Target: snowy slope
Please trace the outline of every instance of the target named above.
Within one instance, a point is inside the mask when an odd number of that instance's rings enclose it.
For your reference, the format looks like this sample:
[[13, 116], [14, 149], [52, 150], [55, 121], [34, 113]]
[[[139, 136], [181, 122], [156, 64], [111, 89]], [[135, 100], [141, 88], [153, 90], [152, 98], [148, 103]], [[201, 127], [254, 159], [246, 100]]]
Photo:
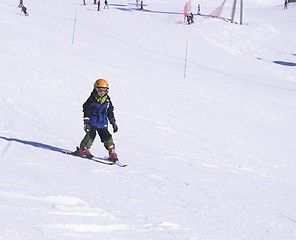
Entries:
[[[295, 20], [296, 4], [290, 4], [288, 10], [283, 10], [282, 1], [245, 1], [244, 25], [231, 24], [222, 20], [195, 16], [195, 25], [184, 25], [182, 13], [185, 1], [169, 0], [145, 0], [144, 11], [140, 11], [132, 1], [109, 1], [110, 8], [97, 11], [91, 0], [83, 7], [82, 1], [66, 0], [57, 2], [30, 0], [24, 1], [30, 15], [26, 18], [17, 6], [19, 1], [0, 0], [0, 69], [1, 93], [0, 102], [0, 240], [21, 240], [59, 239], [64, 240], [131, 239], [193, 240], [197, 239], [260, 240], [296, 239], [295, 143], [296, 139], [296, 43]], [[75, 149], [84, 135], [81, 106], [89, 95], [95, 79], [106, 78], [110, 85], [110, 95], [114, 103], [119, 132], [113, 135], [119, 157], [128, 167], [108, 166], [62, 154], [61, 149]], [[201, 1], [202, 13], [207, 15], [222, 3], [216, 0], [211, 2]], [[97, 138], [91, 150], [97, 156], [106, 156], [106, 151]], [[225, 2], [223, 17], [230, 18], [232, 2]], [[193, 11], [197, 8], [197, 1], [192, 1]], [[187, 61], [185, 70], [186, 45], [187, 49]]]

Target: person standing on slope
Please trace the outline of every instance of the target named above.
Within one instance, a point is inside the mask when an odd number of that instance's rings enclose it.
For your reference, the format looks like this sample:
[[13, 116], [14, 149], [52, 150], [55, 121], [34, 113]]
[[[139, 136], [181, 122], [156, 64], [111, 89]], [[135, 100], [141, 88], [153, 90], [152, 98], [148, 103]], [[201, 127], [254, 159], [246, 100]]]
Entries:
[[98, 4], [97, 2], [98, 7], [97, 11], [100, 11], [100, 0], [98, 0]]
[[83, 113], [84, 127], [85, 135], [81, 142], [79, 147], [73, 154], [80, 156], [84, 156], [88, 158], [92, 158], [94, 156], [90, 153], [90, 149], [95, 139], [97, 133], [98, 133], [102, 143], [103, 143], [109, 154], [109, 160], [116, 162], [118, 159], [117, 155], [115, 151], [115, 145], [112, 136], [108, 130], [108, 120], [113, 128], [113, 133], [117, 133], [118, 128], [114, 114], [114, 108], [110, 98], [108, 94], [109, 88], [108, 82], [104, 79], [97, 79], [94, 84], [94, 88], [89, 97], [83, 105]]
[[288, 0], [285, 0], [284, 3], [284, 9], [287, 9], [288, 7]]
[[104, 1], [105, 6], [104, 4], [104, 10], [105, 8], [109, 9], [109, 5], [107, 0]]

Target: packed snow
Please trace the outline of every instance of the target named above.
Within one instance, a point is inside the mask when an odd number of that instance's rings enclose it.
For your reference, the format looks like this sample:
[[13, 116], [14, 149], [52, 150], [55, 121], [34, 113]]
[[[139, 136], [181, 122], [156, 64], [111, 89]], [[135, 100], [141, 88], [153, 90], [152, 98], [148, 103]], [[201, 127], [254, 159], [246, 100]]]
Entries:
[[[296, 3], [290, 3], [287, 10], [283, 9], [283, 1], [269, 0], [244, 0], [242, 24], [240, 24], [240, 4], [238, 0], [234, 23], [230, 23], [233, 1], [226, 1], [219, 19], [207, 16], [222, 4], [222, 0], [203, 1], [190, 0], [195, 23], [190, 25], [184, 22], [183, 10], [186, 0], [145, 0], [143, 10], [136, 6], [136, 1], [109, 0], [110, 9], [105, 9], [102, 0], [100, 12], [92, 0], [87, 0], [84, 6], [82, 0], [49, 1], [24, 0], [29, 16], [25, 16], [18, 6], [19, 1], [0, 0], [0, 76], [1, 86], [0, 95], [0, 240], [7, 240], [174, 240], [296, 240], [296, 147], [296, 34], [295, 27]], [[105, 78], [110, 84], [109, 94], [113, 102], [119, 131], [113, 135], [119, 160], [129, 166], [121, 168], [63, 154], [63, 150], [74, 150], [83, 137], [82, 105], [92, 90], [97, 78]], [[90, 150], [94, 155], [104, 157], [107, 153], [98, 137]], [[201, 3], [201, 15], [197, 15], [197, 4]]]

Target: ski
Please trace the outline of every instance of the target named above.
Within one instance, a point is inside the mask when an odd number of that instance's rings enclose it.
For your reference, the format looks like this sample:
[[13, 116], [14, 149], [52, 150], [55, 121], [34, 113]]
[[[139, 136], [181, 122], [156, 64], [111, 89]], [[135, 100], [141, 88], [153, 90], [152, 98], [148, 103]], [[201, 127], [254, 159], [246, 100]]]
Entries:
[[91, 160], [102, 163], [110, 165], [116, 165], [120, 167], [126, 167], [127, 165], [128, 164], [124, 164], [119, 161], [120, 160], [114, 161], [111, 160], [107, 157], [101, 157], [93, 156], [92, 158], [88, 158]]
[[116, 165], [120, 167], [125, 167], [128, 165], [126, 164], [121, 163], [119, 160], [115, 162], [115, 166]]
[[63, 150], [63, 153], [77, 157], [78, 157], [94, 161], [95, 162], [96, 162], [108, 165], [116, 165], [120, 167], [126, 167], [127, 165], [120, 162], [119, 160], [115, 161], [110, 160], [108, 157], [103, 157], [91, 156], [89, 157], [85, 155], [79, 155], [75, 154], [75, 152], [67, 150]]

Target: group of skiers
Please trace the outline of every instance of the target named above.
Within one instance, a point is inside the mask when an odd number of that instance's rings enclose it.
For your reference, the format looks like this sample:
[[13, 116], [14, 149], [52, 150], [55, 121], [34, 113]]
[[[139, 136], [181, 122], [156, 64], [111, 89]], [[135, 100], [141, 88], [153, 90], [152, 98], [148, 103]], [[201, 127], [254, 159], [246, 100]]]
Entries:
[[[186, 14], [186, 18], [187, 24], [191, 24], [194, 23], [194, 16], [192, 12]], [[197, 10], [197, 15], [201, 15], [201, 7], [200, 3], [198, 3]]]
[[186, 15], [187, 23], [187, 24], [191, 24], [194, 23], [194, 17], [192, 12]]
[[[100, 0], [96, 1], [98, 0], [94, 0], [94, 3], [92, 4], [97, 4], [98, 8], [97, 7], [97, 11], [100, 11], [101, 1]], [[109, 9], [109, 5], [107, 0], [104, 0], [104, 5], [105, 3], [104, 8], [105, 10], [105, 8]], [[86, 5], [86, 1], [84, 0], [83, 1], [83, 5]]]
[[[92, 4], [97, 4], [98, 7], [98, 11], [100, 11], [100, 7], [101, 3], [100, 0], [96, 1], [98, 0], [94, 0], [94, 3]], [[107, 8], [109, 9], [109, 5], [107, 0], [104, 0], [104, 9]], [[143, 9], [143, 0], [141, 0], [140, 3], [140, 8]], [[136, 0], [136, 5], [138, 8], [139, 4], [139, 0]], [[86, 5], [86, 1], [84, 0], [83, 1], [83, 5]]]

